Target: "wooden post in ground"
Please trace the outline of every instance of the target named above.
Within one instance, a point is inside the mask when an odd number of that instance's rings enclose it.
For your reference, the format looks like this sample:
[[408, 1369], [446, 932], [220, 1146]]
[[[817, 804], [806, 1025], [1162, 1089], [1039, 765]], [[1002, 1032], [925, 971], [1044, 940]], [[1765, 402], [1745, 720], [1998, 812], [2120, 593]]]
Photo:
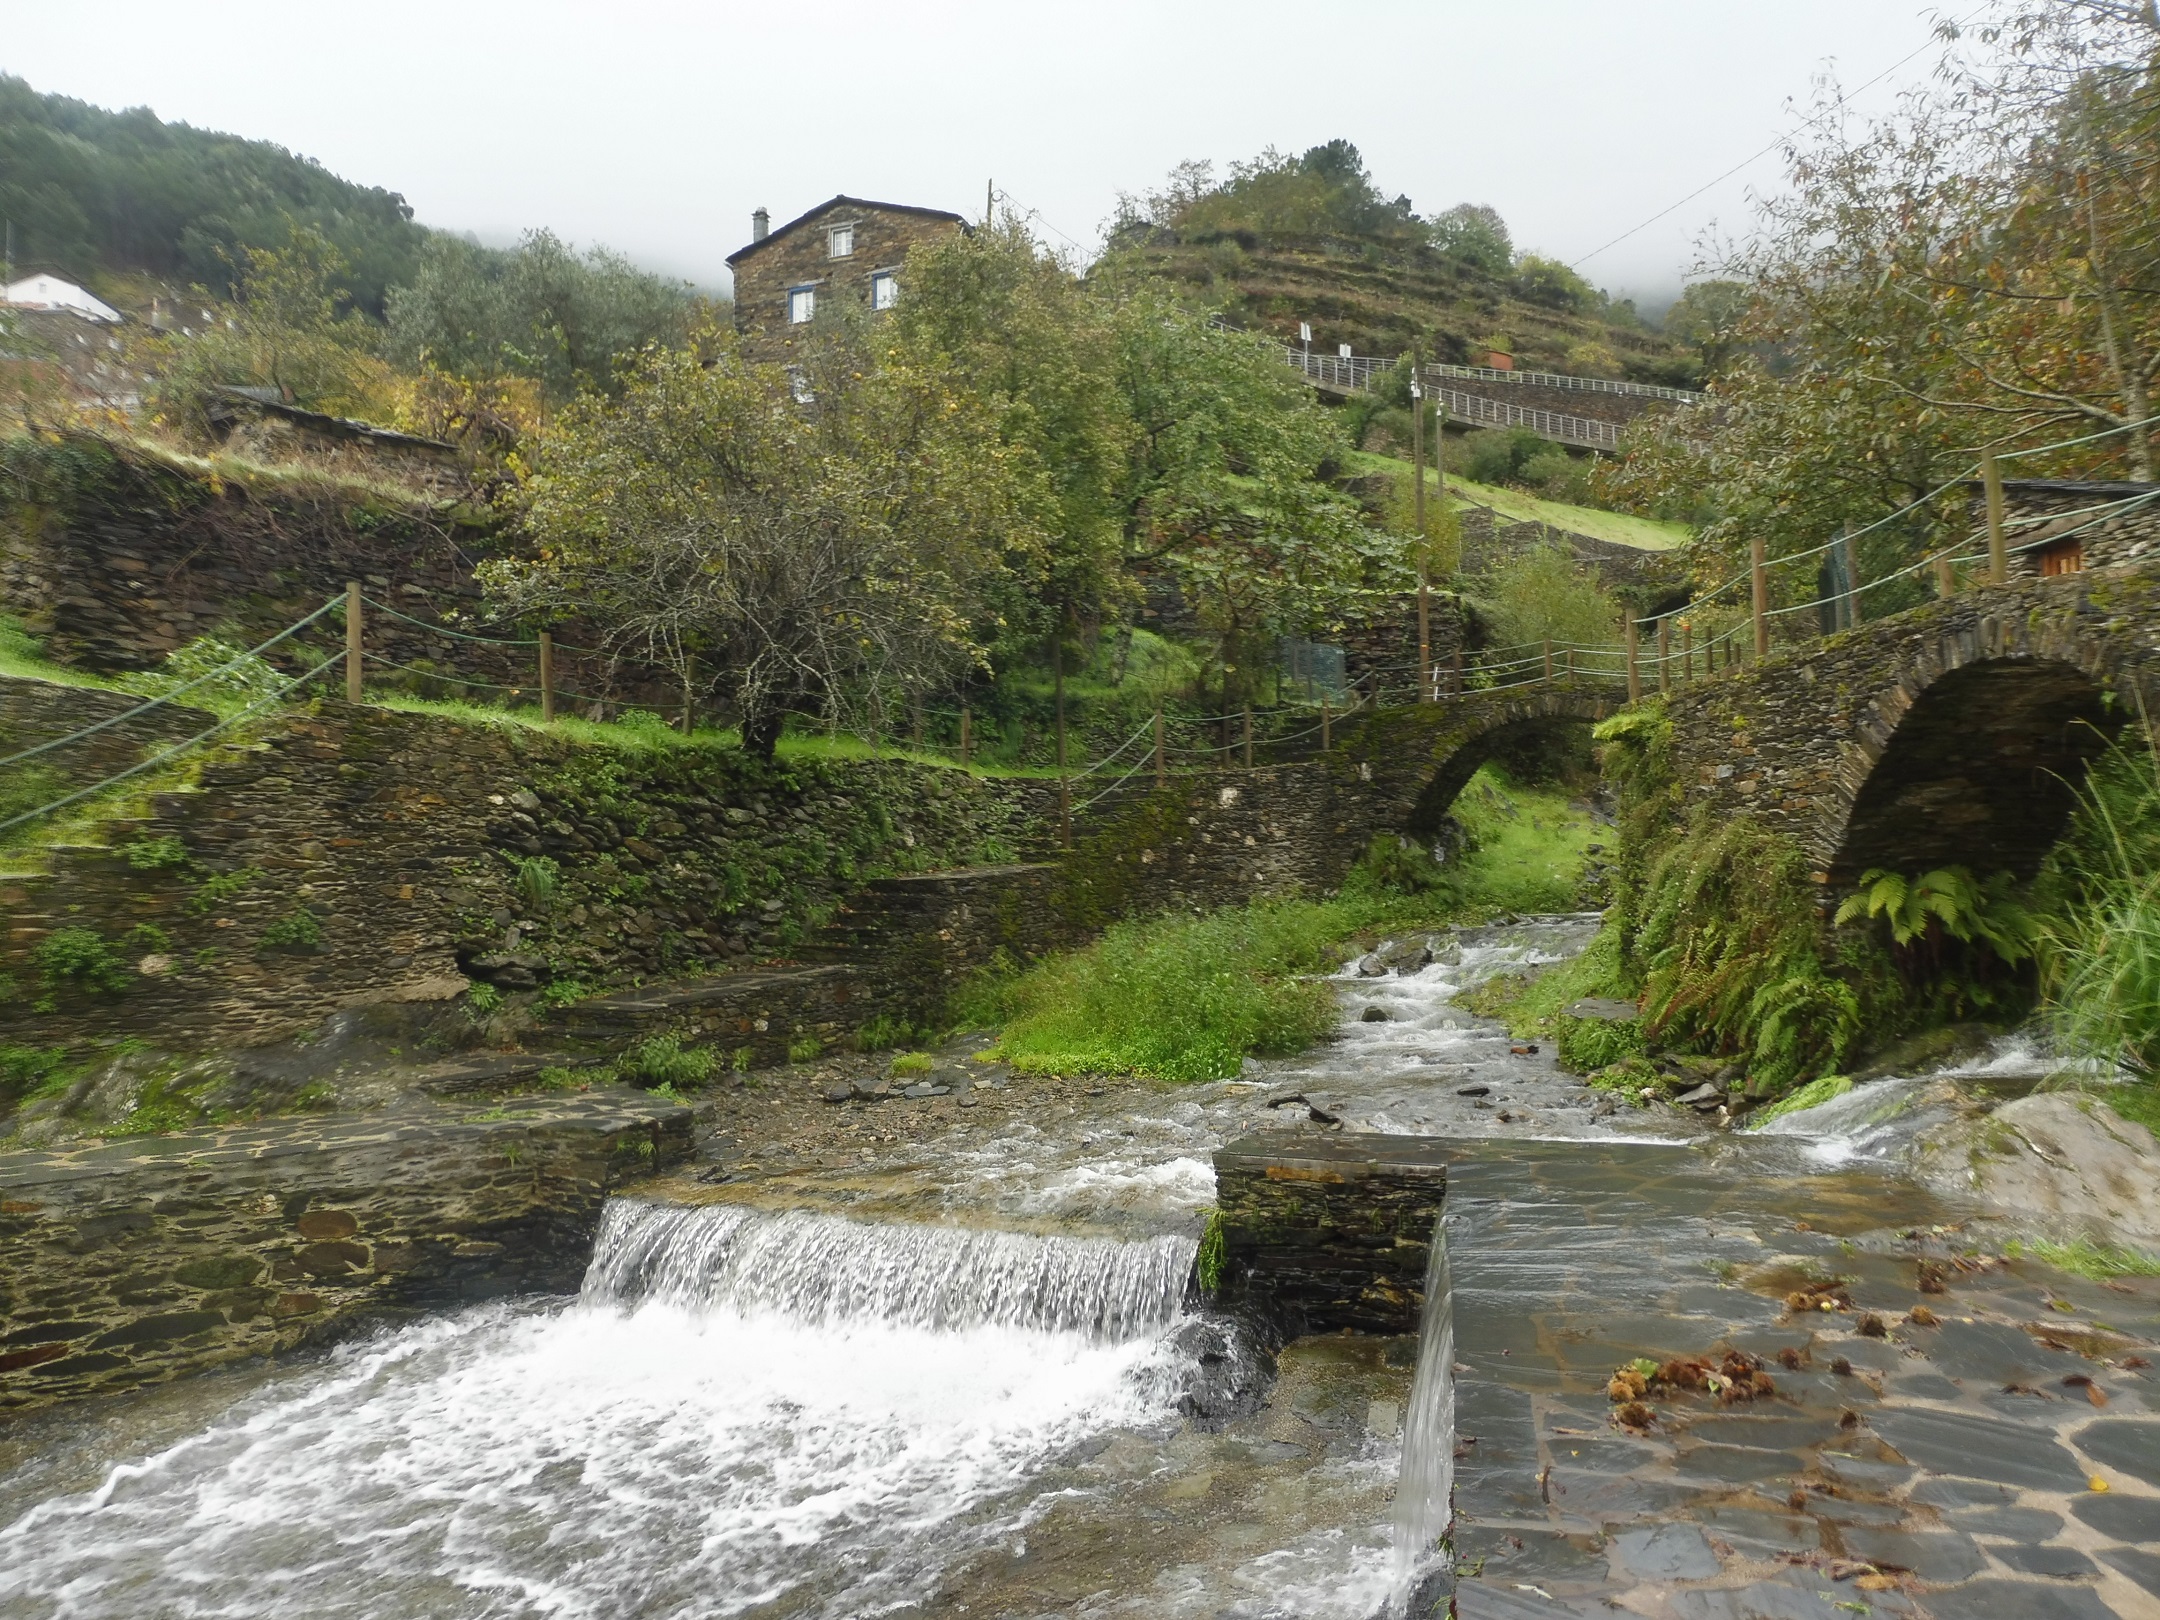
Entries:
[[1631, 703], [1639, 701], [1642, 695], [1642, 684], [1639, 666], [1639, 635], [1638, 622], [1630, 607], [1624, 616], [1624, 639], [1628, 698]]
[[357, 706], [362, 700], [363, 682], [363, 608], [360, 582], [352, 581], [347, 585], [345, 618], [346, 640], [346, 701]]
[[1165, 718], [1162, 703], [1157, 703], [1154, 720], [1154, 770], [1157, 788], [1166, 784]]
[[1682, 620], [1681, 625], [1681, 683], [1686, 684], [1692, 682], [1692, 620]]
[[1759, 661], [1767, 656], [1769, 645], [1767, 562], [1765, 540], [1758, 537], [1751, 541], [1752, 614], [1755, 657]]
[[963, 768], [969, 764], [971, 744], [971, 707], [964, 703], [960, 715], [959, 748], [959, 761]]
[[1554, 675], [1553, 648], [1552, 641], [1548, 638], [1543, 643], [1543, 680], [1545, 684], [1551, 684]]
[[1672, 685], [1669, 661], [1671, 649], [1670, 618], [1661, 616], [1658, 621], [1658, 686], [1661, 693], [1668, 692]]
[[[692, 733], [694, 722], [694, 688], [696, 661], [692, 651], [686, 655], [683, 677], [683, 703], [681, 721], [681, 731], [687, 737]], [[877, 739], [873, 730], [872, 747], [873, 754], [877, 751]]]
[[1425, 512], [1424, 449], [1422, 389], [1418, 376], [1419, 352], [1414, 345], [1411, 356], [1410, 402], [1413, 419], [1413, 523], [1418, 551], [1417, 577], [1418, 587], [1417, 601], [1420, 702], [1436, 701], [1437, 682], [1431, 654], [1429, 566]]
[[1462, 648], [1459, 644], [1453, 650], [1451, 661], [1452, 678], [1451, 687], [1453, 695], [1460, 697], [1465, 690], [1464, 673], [1464, 660]]
[[1245, 768], [1250, 769], [1254, 766], [1254, 719], [1252, 707], [1248, 699], [1243, 711], [1243, 733], [1242, 744], [1243, 764]]
[[1992, 451], [1983, 452], [1981, 462], [1986, 501], [1986, 512], [1989, 546], [1989, 583], [1997, 585], [2007, 583], [2009, 575], [2005, 519], [2005, 502], [2003, 484], [1999, 466]]
[[1070, 809], [1070, 786], [1067, 771], [1068, 761], [1062, 631], [1062, 626], [1055, 645], [1056, 760], [1059, 782], [1060, 839], [1063, 847], [1071, 847]]
[[542, 629], [538, 636], [538, 666], [541, 708], [541, 717], [544, 724], [552, 724], [555, 718], [554, 651], [551, 632]]
[[1573, 658], [1573, 649], [1570, 647], [1563, 650], [1562, 659], [1562, 676], [1571, 679], [1574, 673]]
[[1861, 621], [1861, 607], [1856, 558], [1849, 532], [1841, 532], [1839, 539], [1839, 552], [1846, 583], [1844, 593], [1846, 628], [1856, 628]]
[[1320, 705], [1321, 753], [1331, 752], [1331, 718], [1329, 697], [1323, 692]]
[[1955, 567], [1952, 558], [1946, 553], [1936, 559], [1935, 569], [1938, 598], [1947, 600], [1956, 593]]

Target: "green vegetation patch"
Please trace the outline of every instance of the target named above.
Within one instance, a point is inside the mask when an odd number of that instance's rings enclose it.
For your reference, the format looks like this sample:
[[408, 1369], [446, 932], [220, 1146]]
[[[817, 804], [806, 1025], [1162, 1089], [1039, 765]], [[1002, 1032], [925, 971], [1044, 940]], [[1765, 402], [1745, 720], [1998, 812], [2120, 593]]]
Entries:
[[1819, 1106], [1853, 1090], [1854, 1082], [1844, 1075], [1825, 1075], [1803, 1085], [1775, 1103], [1751, 1116], [1748, 1123], [1751, 1128], [1758, 1128], [1784, 1116]]
[[2100, 1244], [2082, 1238], [2066, 1243], [2042, 1239], [2025, 1242], [2014, 1240], [2004, 1250], [2013, 1259], [2027, 1254], [2057, 1269], [2098, 1281], [2124, 1276], [2160, 1276], [2160, 1256], [2123, 1246]]

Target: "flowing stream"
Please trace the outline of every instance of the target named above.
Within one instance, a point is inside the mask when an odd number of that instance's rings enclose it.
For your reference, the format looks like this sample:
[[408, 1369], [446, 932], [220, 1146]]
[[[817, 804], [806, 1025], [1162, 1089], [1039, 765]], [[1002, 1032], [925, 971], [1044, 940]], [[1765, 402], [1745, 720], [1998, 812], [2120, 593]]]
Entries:
[[[1935, 1218], [1882, 1173], [1937, 1101], [1937, 1079], [1871, 1085], [1745, 1142], [1672, 1111], [1616, 1109], [1457, 1004], [1486, 975], [1580, 949], [1593, 919], [1562, 917], [1459, 933], [1424, 967], [1337, 978], [1345, 1023], [1326, 1047], [1229, 1081], [1016, 1115], [996, 1132], [921, 1144], [855, 1170], [719, 1188], [675, 1181], [609, 1204], [579, 1297], [494, 1304], [413, 1323], [284, 1366], [244, 1368], [47, 1416], [0, 1457], [0, 1614], [31, 1620], [287, 1616], [576, 1617], [975, 1615], [1150, 1620], [1369, 1620], [1392, 1613], [1435, 1571], [1453, 1503], [1477, 1500], [1486, 1527], [1539, 1503], [1604, 1427], [1604, 1371], [1630, 1355], [1693, 1348], [1775, 1303], [1707, 1273], [1746, 1278], [1796, 1241], [1838, 1258], [1829, 1230]], [[1459, 1140], [1447, 1227], [1433, 1246], [1427, 1311], [1417, 1340], [1308, 1339], [1285, 1348], [1264, 1405], [1223, 1393], [1251, 1370], [1185, 1293], [1217, 1146], [1253, 1128], [1419, 1131]], [[1471, 1527], [1453, 1541], [1496, 1563], [1546, 1557], [1535, 1535]], [[1805, 1197], [1813, 1223], [1782, 1237]], [[1523, 1588], [1556, 1578], [1533, 1562]]]

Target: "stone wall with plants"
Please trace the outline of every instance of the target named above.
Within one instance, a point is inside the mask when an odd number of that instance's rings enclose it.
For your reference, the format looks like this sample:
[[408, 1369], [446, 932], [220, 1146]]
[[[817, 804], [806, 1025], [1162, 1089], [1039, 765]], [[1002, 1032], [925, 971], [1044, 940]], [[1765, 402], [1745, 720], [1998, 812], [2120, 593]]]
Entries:
[[691, 1112], [681, 1105], [617, 1091], [602, 1097], [516, 1103], [457, 1115], [319, 1125], [293, 1122], [214, 1138], [171, 1138], [152, 1154], [106, 1144], [62, 1152], [0, 1152], [0, 1417], [86, 1394], [115, 1391], [321, 1340], [385, 1314], [539, 1291], [574, 1291], [587, 1263], [604, 1199], [627, 1182], [689, 1157]]

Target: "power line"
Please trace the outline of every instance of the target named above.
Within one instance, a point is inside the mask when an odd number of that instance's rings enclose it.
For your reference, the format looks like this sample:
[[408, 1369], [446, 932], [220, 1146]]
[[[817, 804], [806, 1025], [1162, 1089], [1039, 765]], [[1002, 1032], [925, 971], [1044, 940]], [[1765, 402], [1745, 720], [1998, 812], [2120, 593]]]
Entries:
[[[1851, 100], [1882, 81], [1930, 48], [1936, 38], [1933, 33], [1928, 40], [1852, 91], [1842, 94], [1838, 104], [1803, 122], [1696, 190], [1573, 262], [1572, 268], [1579, 269], [1591, 260], [1673, 213], [1739, 173], [1768, 154], [1779, 149], [1803, 132], [1827, 120]], [[1991, 8], [1984, 3], [1953, 25], [1961, 28]]]

